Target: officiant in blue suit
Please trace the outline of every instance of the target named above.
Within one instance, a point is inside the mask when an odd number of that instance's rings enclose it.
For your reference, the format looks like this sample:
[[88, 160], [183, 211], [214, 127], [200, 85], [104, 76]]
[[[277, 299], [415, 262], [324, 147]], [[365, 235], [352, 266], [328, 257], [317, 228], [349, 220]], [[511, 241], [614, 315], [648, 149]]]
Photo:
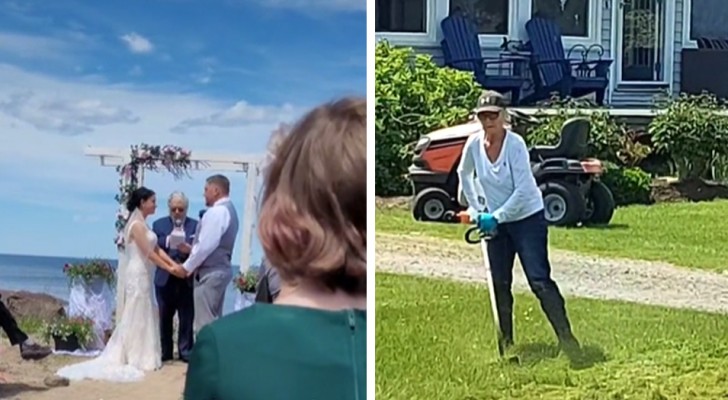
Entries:
[[[194, 340], [193, 325], [194, 316], [193, 285], [190, 278], [183, 279], [172, 275], [162, 268], [157, 268], [155, 274], [155, 289], [160, 315], [160, 326], [162, 353], [162, 362], [173, 360], [173, 318], [176, 313], [179, 321], [178, 332], [178, 351], [180, 360], [186, 363], [191, 352]], [[158, 238], [158, 245], [175, 261], [182, 263], [188, 258], [197, 228], [198, 221], [192, 218], [187, 217], [189, 202], [183, 192], [173, 192], [168, 199], [169, 216], [161, 218], [153, 223], [153, 230]]]

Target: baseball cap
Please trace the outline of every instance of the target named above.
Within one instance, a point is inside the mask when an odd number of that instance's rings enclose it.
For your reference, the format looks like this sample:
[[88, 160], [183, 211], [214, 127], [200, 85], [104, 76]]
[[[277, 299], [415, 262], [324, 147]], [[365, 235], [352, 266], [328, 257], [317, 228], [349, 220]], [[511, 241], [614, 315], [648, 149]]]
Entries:
[[483, 112], [498, 112], [502, 111], [506, 107], [506, 103], [505, 99], [503, 95], [495, 91], [487, 90], [482, 93], [477, 102], [474, 112], [476, 114]]

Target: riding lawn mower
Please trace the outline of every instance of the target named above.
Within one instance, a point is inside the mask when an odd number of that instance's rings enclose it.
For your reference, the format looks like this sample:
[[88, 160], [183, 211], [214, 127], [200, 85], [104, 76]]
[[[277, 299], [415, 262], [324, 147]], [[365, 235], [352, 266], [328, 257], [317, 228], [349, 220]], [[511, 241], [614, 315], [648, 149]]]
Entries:
[[[563, 124], [559, 143], [554, 146], [533, 146], [529, 151], [532, 172], [543, 194], [546, 219], [553, 226], [575, 226], [581, 224], [608, 224], [613, 216], [615, 204], [611, 191], [599, 178], [603, 171], [601, 161], [587, 156], [590, 126], [589, 119], [579, 117], [569, 119]], [[413, 215], [416, 220], [428, 221], [457, 222], [456, 214], [466, 208], [467, 204], [461, 192], [457, 170], [463, 148], [469, 135], [481, 132], [481, 126], [477, 120], [468, 123], [438, 130], [422, 136], [415, 146], [413, 162], [409, 169], [409, 176], [414, 187]], [[532, 117], [509, 110], [512, 119], [516, 119], [521, 125], [536, 122]]]

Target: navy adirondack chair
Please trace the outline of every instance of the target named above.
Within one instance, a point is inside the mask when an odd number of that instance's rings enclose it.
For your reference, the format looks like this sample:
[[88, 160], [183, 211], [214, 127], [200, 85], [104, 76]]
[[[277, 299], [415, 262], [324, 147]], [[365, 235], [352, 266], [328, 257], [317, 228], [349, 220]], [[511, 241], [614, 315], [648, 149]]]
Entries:
[[486, 89], [510, 94], [512, 105], [517, 105], [520, 100], [521, 89], [526, 80], [525, 77], [506, 75], [488, 75], [486, 70], [488, 65], [499, 64], [512, 64], [516, 62], [522, 62], [526, 60], [515, 58], [491, 59], [485, 59], [482, 55], [477, 33], [472, 23], [466, 18], [458, 13], [445, 18], [441, 23], [442, 30], [444, 38], [441, 42], [442, 49], [446, 66], [460, 70], [474, 73], [475, 80]]
[[595, 92], [596, 103], [603, 105], [607, 86], [609, 81], [608, 74], [612, 61], [607, 59], [587, 60], [588, 55], [591, 50], [597, 50], [600, 58], [604, 51], [597, 45], [588, 48], [578, 45], [573, 48], [579, 47], [583, 48], [581, 60], [570, 60], [564, 49], [560, 28], [556, 22], [542, 17], [534, 17], [526, 23], [526, 31], [528, 35], [531, 52], [530, 68], [534, 85], [534, 92], [524, 102], [536, 102], [550, 97], [552, 93], [557, 92], [561, 98], [572, 97], [579, 97]]

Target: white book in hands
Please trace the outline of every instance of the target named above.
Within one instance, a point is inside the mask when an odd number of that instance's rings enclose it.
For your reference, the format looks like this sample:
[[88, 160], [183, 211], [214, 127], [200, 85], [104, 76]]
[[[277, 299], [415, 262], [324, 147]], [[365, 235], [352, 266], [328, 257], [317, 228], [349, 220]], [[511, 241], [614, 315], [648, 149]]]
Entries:
[[168, 245], [170, 249], [176, 249], [183, 243], [185, 243], [186, 235], [184, 231], [180, 229], [174, 229], [168, 237]]

